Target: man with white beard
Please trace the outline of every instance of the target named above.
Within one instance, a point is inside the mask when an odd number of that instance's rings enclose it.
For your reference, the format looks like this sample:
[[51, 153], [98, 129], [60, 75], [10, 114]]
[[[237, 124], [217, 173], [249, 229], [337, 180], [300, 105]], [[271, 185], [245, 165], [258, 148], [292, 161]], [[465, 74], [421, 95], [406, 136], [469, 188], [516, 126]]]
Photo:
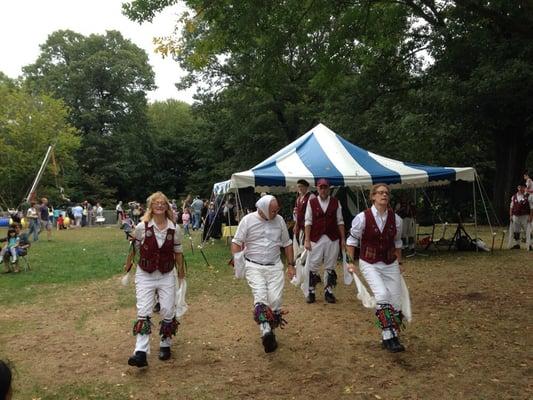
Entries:
[[232, 253], [234, 254], [244, 251], [245, 262], [245, 275], [254, 297], [254, 320], [259, 326], [265, 352], [269, 353], [275, 351], [277, 346], [274, 330], [277, 326], [282, 327], [285, 322], [281, 308], [284, 283], [283, 265], [280, 258], [280, 248], [283, 246], [288, 265], [288, 276], [290, 280], [296, 274], [292, 243], [285, 222], [282, 217], [278, 215], [279, 206], [275, 196], [265, 195], [256, 202], [257, 211], [246, 215], [241, 221], [232, 242]]

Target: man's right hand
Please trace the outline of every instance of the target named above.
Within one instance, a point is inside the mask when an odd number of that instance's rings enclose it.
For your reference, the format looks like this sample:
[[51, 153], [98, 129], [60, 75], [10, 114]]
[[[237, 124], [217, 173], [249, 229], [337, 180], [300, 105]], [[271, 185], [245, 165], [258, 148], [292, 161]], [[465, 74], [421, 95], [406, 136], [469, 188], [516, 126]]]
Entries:
[[311, 248], [311, 243], [309, 239], [306, 239], [304, 242], [304, 248], [309, 251], [311, 251], [312, 247]]
[[356, 268], [354, 264], [353, 263], [349, 263], [348, 265], [347, 263], [348, 270], [349, 272], [354, 273], [356, 272]]

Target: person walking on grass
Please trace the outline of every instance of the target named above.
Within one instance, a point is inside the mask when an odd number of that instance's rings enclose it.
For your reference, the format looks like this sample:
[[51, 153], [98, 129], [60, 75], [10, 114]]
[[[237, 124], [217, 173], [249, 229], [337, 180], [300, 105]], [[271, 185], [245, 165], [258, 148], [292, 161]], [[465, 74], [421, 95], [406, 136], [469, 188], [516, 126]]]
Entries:
[[52, 224], [50, 220], [49, 219], [49, 209], [48, 202], [47, 198], [43, 197], [41, 200], [41, 203], [39, 207], [40, 222], [41, 230], [46, 230], [47, 234], [47, 240], [49, 241], [51, 240], [52, 228]]
[[35, 201], [31, 201], [30, 203], [30, 207], [27, 211], [26, 216], [29, 222], [29, 235], [33, 235], [33, 240], [34, 242], [38, 241], [38, 237], [40, 229], [39, 219], [40, 221], [40, 219], [38, 211], [35, 205], [36, 205]]
[[255, 322], [259, 325], [264, 351], [268, 353], [275, 351], [278, 346], [274, 332], [275, 328], [282, 327], [285, 322], [281, 308], [284, 283], [283, 265], [280, 258], [280, 248], [283, 247], [288, 264], [287, 274], [290, 280], [296, 274], [292, 244], [285, 221], [278, 214], [279, 206], [275, 197], [267, 194], [256, 203], [257, 211], [244, 216], [238, 227], [232, 242], [232, 254], [237, 254], [244, 250], [245, 266], [245, 276], [252, 291], [254, 302], [254, 309], [253, 314]]
[[[402, 227], [402, 219], [389, 207], [390, 193], [388, 185], [384, 184], [375, 184], [371, 191], [372, 207], [356, 215], [353, 220], [347, 242], [347, 253], [353, 260], [358, 253], [360, 269], [375, 297], [377, 305], [375, 313], [378, 325], [381, 329], [382, 341], [382, 346], [390, 352], [400, 352], [405, 350], [404, 346], [399, 342], [399, 332], [403, 325], [403, 316], [401, 310], [401, 257], [402, 241], [401, 237]], [[355, 267], [352, 262], [348, 268], [350, 272], [355, 272]]]
[[182, 280], [185, 276], [181, 241], [180, 228], [173, 220], [173, 214], [167, 197], [161, 192], [156, 192], [147, 199], [147, 210], [140, 223], [136, 227], [134, 233], [135, 249], [141, 253], [135, 277], [136, 293], [137, 319], [134, 324], [133, 333], [136, 337], [136, 344], [134, 353], [128, 360], [129, 366], [144, 367], [148, 365], [147, 356], [150, 352], [151, 317], [155, 303], [155, 296], [156, 290], [159, 296], [161, 322], [159, 332], [160, 336], [159, 359], [163, 361], [170, 359], [171, 355], [171, 337], [176, 335], [179, 323], [175, 317], [176, 278], [173, 271], [176, 266], [178, 278]]

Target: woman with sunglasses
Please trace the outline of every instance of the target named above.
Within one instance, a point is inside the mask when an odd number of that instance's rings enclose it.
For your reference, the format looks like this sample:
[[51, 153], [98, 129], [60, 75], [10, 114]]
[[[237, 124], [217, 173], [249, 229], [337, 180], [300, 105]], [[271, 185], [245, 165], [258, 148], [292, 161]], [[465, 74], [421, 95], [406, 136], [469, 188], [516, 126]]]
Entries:
[[180, 229], [173, 219], [173, 213], [168, 198], [161, 192], [156, 192], [147, 198], [147, 210], [140, 223], [136, 226], [134, 236], [136, 250], [141, 253], [135, 278], [137, 306], [137, 318], [133, 328], [133, 333], [136, 337], [136, 344], [134, 353], [128, 360], [129, 365], [139, 367], [147, 366], [147, 355], [150, 351], [151, 316], [154, 305], [156, 290], [159, 296], [161, 322], [159, 331], [160, 337], [160, 344], [159, 359], [163, 361], [170, 359], [171, 337], [176, 334], [179, 323], [175, 317], [175, 305], [176, 279], [173, 270], [176, 265], [179, 279], [183, 279], [185, 275], [183, 261]]
[[[360, 269], [375, 297], [377, 305], [375, 313], [378, 325], [381, 329], [382, 341], [382, 347], [391, 352], [400, 352], [405, 350], [404, 346], [399, 343], [399, 331], [402, 326], [401, 297], [401, 270], [400, 272], [402, 242], [401, 238], [402, 226], [402, 219], [389, 207], [390, 191], [388, 185], [380, 183], [374, 185], [371, 191], [372, 207], [360, 213], [353, 219], [347, 243], [347, 253], [353, 260], [358, 252]], [[355, 273], [355, 267], [352, 263], [348, 269]]]

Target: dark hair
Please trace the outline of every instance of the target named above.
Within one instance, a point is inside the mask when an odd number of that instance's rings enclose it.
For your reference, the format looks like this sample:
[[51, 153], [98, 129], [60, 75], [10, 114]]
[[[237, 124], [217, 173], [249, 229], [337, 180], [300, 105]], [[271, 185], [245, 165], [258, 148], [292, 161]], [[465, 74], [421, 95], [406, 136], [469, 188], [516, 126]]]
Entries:
[[7, 236], [9, 237], [11, 233], [17, 234], [16, 233], [16, 229], [13, 227], [9, 227], [8, 231], [7, 232]]
[[301, 184], [307, 187], [309, 187], [309, 183], [304, 179], [301, 179], [297, 181], [297, 184]]
[[4, 361], [0, 360], [0, 400], [4, 400], [7, 396], [8, 392], [9, 392], [11, 387], [12, 375], [11, 371], [9, 367]]

